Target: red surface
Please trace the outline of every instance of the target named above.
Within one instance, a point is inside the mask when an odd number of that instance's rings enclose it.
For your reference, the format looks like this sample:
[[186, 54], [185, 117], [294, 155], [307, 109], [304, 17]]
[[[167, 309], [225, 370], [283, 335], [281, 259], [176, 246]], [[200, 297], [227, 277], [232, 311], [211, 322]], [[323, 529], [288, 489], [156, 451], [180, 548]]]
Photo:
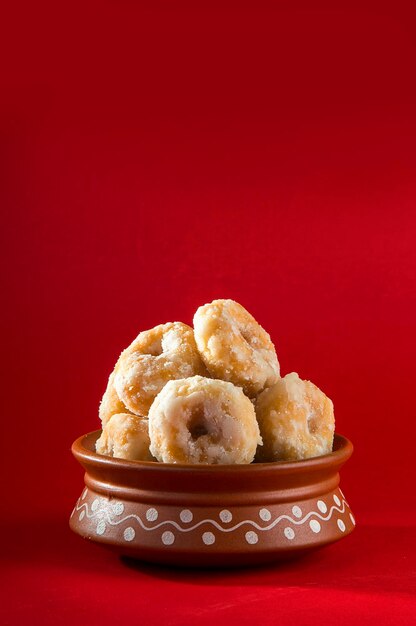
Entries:
[[[2, 531], [7, 533], [2, 558], [9, 574], [1, 586], [0, 618], [3, 624], [129, 623], [168, 624], [308, 624], [315, 623], [410, 624], [416, 617], [415, 583], [414, 408], [415, 365], [416, 105], [414, 16], [405, 8], [351, 2], [334, 10], [331, 2], [222, 5], [197, 10], [194, 6], [86, 1], [82, 3], [11, 3], [1, 21], [0, 180], [3, 291], [2, 326]], [[232, 297], [245, 305], [274, 337], [283, 373], [295, 370], [320, 385], [335, 402], [337, 429], [355, 442], [355, 454], [343, 471], [342, 486], [359, 523], [353, 536], [305, 560], [262, 570], [190, 574], [144, 566], [133, 567], [71, 535], [66, 521], [82, 486], [82, 473], [68, 452], [73, 438], [98, 426], [97, 406], [116, 356], [140, 330], [171, 319], [191, 322], [195, 307], [216, 297]]]

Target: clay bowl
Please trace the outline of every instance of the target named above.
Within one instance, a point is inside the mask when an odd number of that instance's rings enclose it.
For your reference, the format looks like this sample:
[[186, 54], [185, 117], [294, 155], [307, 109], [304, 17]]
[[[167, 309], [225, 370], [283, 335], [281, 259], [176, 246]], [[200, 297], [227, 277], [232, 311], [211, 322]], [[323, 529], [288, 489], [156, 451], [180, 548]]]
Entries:
[[85, 470], [85, 487], [71, 515], [70, 528], [83, 537], [115, 549], [121, 554], [146, 561], [184, 566], [222, 566], [253, 565], [296, 555], [335, 542], [352, 532], [355, 524], [351, 511], [339, 486], [339, 470], [353, 452], [352, 444], [343, 436], [335, 435], [333, 453], [303, 461], [268, 463], [233, 466], [176, 465], [153, 462], [132, 462], [100, 455], [95, 452], [95, 443], [101, 431], [96, 431], [77, 438], [72, 447], [73, 454]]

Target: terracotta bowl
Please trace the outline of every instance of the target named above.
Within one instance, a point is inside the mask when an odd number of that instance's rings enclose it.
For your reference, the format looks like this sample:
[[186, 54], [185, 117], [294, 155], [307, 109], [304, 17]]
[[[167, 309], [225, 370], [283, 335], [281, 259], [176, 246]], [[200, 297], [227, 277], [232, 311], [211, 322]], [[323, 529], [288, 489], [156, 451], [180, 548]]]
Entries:
[[176, 465], [153, 462], [132, 462], [100, 455], [95, 452], [95, 443], [101, 431], [96, 431], [78, 438], [72, 446], [73, 454], [85, 470], [85, 487], [71, 515], [70, 528], [82, 537], [111, 547], [123, 555], [135, 557], [145, 561], [190, 566], [228, 566], [257, 564], [295, 555], [336, 541], [352, 532], [356, 522], [339, 486], [339, 470], [352, 453], [352, 444], [341, 435], [335, 435], [333, 453], [303, 461], [268, 463], [233, 466]]

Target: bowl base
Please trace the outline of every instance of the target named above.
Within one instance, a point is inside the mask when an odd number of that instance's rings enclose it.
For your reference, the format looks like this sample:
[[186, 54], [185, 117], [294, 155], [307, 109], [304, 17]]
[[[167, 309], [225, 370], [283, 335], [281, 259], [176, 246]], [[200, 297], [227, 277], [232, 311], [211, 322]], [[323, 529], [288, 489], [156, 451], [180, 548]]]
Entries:
[[314, 550], [334, 542], [351, 533], [355, 525], [354, 517], [340, 489], [336, 489], [324, 495], [295, 502], [269, 503], [267, 507], [248, 505], [233, 506], [228, 509], [209, 506], [191, 507], [154, 505], [105, 496], [85, 487], [69, 519], [72, 530], [86, 539], [110, 548], [125, 558], [138, 560], [143, 562], [192, 568], [234, 567], [260, 565], [300, 557]]

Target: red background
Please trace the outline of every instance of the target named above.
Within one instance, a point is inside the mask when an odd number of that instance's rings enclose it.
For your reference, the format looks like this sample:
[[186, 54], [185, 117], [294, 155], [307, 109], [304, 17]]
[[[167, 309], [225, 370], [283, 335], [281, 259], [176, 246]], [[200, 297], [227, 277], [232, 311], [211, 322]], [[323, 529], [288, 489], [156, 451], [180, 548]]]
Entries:
[[[4, 624], [129, 623], [169, 624], [261, 624], [360, 623], [409, 624], [416, 615], [414, 566], [415, 548], [414, 450], [416, 198], [416, 47], [414, 14], [394, 2], [395, 10], [362, 3], [289, 3], [212, 3], [209, 8], [174, 3], [88, 2], [11, 4], [1, 26], [0, 177], [3, 294], [2, 423], [2, 552], [9, 573], [1, 589], [0, 619]], [[82, 488], [82, 472], [69, 453], [72, 439], [98, 427], [97, 406], [118, 353], [142, 330], [172, 319], [190, 323], [196, 307], [216, 297], [233, 297], [249, 309], [274, 338], [283, 374], [293, 370], [317, 383], [335, 402], [337, 430], [353, 440], [356, 452], [343, 471], [342, 486], [359, 523], [352, 537], [298, 563], [251, 571], [190, 574], [148, 566], [128, 567], [111, 554], [83, 543], [67, 529], [67, 519]]]

